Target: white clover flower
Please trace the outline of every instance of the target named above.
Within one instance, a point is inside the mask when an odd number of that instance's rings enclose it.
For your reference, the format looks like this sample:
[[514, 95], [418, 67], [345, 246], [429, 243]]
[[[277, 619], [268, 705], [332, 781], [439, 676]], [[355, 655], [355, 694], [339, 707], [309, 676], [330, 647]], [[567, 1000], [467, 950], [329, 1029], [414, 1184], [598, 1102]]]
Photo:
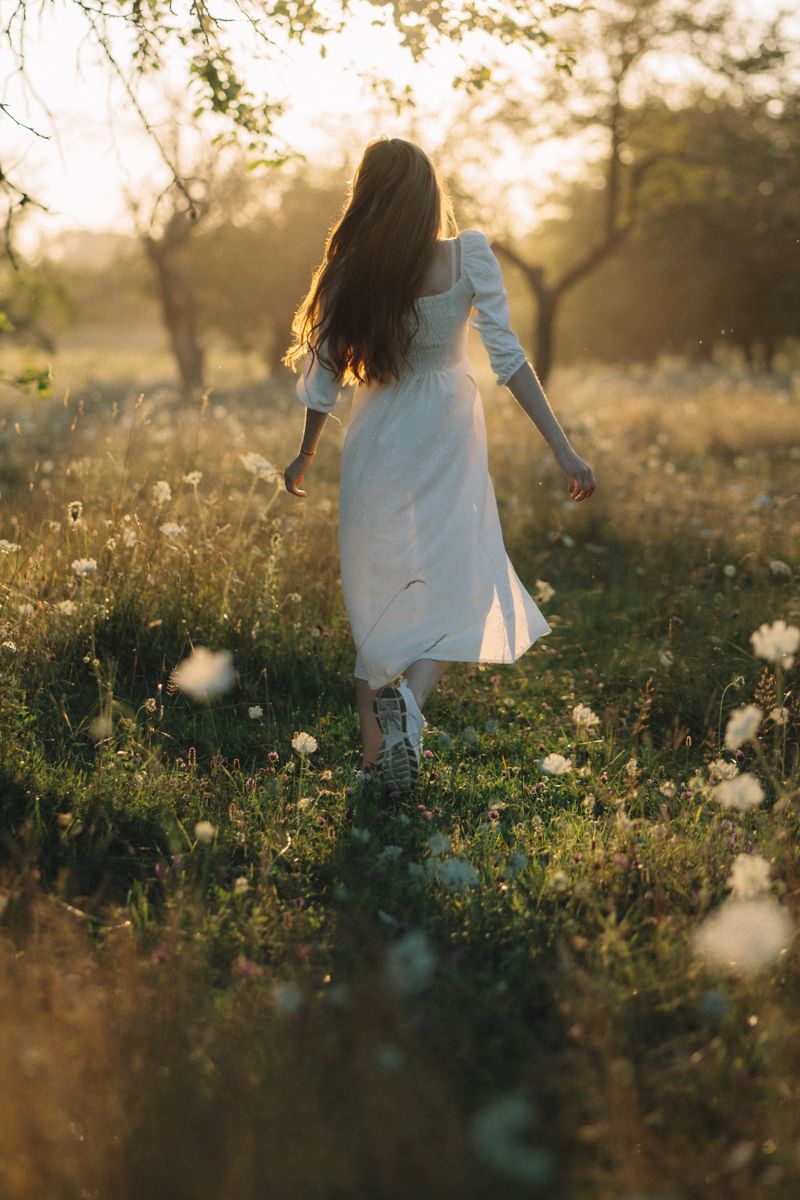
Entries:
[[313, 736], [306, 732], [296, 732], [291, 743], [294, 750], [301, 754], [309, 754], [315, 752], [318, 748], [317, 740]]
[[84, 577], [96, 571], [97, 569], [97, 561], [93, 558], [82, 558], [73, 560], [71, 567], [74, 573], [80, 576]]
[[440, 833], [434, 833], [429, 837], [427, 842], [429, 851], [433, 856], [439, 856], [447, 854], [451, 848], [451, 837]]
[[172, 493], [170, 485], [167, 480], [158, 480], [153, 484], [152, 489], [153, 501], [156, 505], [160, 506], [172, 499]]
[[187, 526], [174, 522], [165, 522], [159, 526], [160, 532], [166, 536], [172, 538], [179, 536], [187, 532]]
[[800, 627], [789, 625], [780, 618], [771, 624], [763, 623], [750, 637], [756, 656], [781, 664], [786, 670], [794, 664], [794, 655], [800, 644]]
[[447, 859], [429, 859], [426, 864], [429, 871], [445, 888], [451, 891], [465, 890], [475, 886], [479, 883], [479, 876], [472, 865], [463, 859], [455, 858]]
[[734, 710], [728, 720], [724, 738], [726, 747], [733, 750], [740, 748], [744, 743], [754, 738], [763, 718], [763, 710], [755, 705], [749, 704]]
[[247, 471], [260, 478], [265, 478], [268, 482], [272, 482], [283, 479], [282, 473], [260, 454], [252, 451], [240, 456], [240, 460]]
[[526, 1100], [517, 1094], [496, 1098], [473, 1117], [470, 1128], [471, 1140], [477, 1156], [487, 1165], [498, 1172], [524, 1183], [543, 1185], [550, 1182], [554, 1174], [553, 1155], [546, 1148], [532, 1147], [524, 1140], [536, 1119], [536, 1115]]
[[578, 725], [588, 728], [599, 724], [600, 719], [596, 713], [588, 706], [582, 703], [577, 703], [572, 710], [572, 719]]
[[793, 922], [784, 908], [773, 897], [760, 897], [745, 899], [731, 897], [709, 916], [693, 934], [692, 940], [695, 953], [713, 964], [738, 975], [759, 971], [775, 963], [781, 953], [787, 946], [794, 932]]
[[728, 577], [732, 577], [736, 575], [737, 569], [734, 564], [726, 564], [723, 568], [723, 573]]
[[659, 660], [661, 665], [668, 668], [674, 663], [674, 655], [672, 651], [668, 649], [659, 652]]
[[749, 899], [769, 891], [770, 883], [770, 863], [762, 855], [741, 853], [734, 859], [727, 884], [734, 896], [743, 899]]
[[230, 690], [235, 684], [235, 672], [230, 651], [224, 650], [214, 652], [202, 646], [198, 646], [171, 672], [170, 681], [173, 686], [196, 701], [208, 701]]
[[202, 479], [203, 471], [195, 470], [183, 476], [183, 482], [193, 487], [197, 487]]
[[263, 717], [263, 706], [258, 705], [248, 707], [248, 715], [250, 719], [257, 720]]
[[709, 779], [713, 782], [734, 778], [738, 773], [738, 768], [735, 762], [720, 758], [711, 761], [708, 765], [708, 769]]
[[722, 781], [713, 788], [712, 793], [715, 800], [724, 808], [734, 808], [745, 811], [760, 804], [764, 798], [763, 788], [757, 778], [751, 773], [743, 773], [731, 779]]
[[569, 773], [572, 768], [571, 760], [554, 751], [539, 761], [539, 768], [541, 772], [547, 775], [560, 775]]
[[400, 937], [388, 950], [384, 967], [384, 975], [389, 988], [402, 995], [413, 995], [425, 989], [431, 983], [437, 964], [437, 959], [427, 934], [422, 930], [412, 930]]
[[195, 824], [194, 831], [196, 839], [200, 842], [206, 844], [211, 842], [216, 832], [216, 828], [212, 823], [207, 820], [201, 820]]
[[536, 579], [534, 586], [537, 589], [534, 598], [537, 604], [547, 602], [555, 593], [555, 589], [546, 580]]
[[0, 539], [0, 554], [12, 554], [20, 552], [21, 546], [17, 543], [15, 543], [3, 538], [4, 539]]
[[785, 561], [778, 559], [772, 559], [769, 563], [769, 567], [772, 574], [778, 576], [785, 576], [790, 577], [792, 573], [792, 569]]
[[74, 601], [70, 599], [68, 599], [55, 603], [55, 608], [64, 615], [72, 617], [78, 609], [78, 607]]

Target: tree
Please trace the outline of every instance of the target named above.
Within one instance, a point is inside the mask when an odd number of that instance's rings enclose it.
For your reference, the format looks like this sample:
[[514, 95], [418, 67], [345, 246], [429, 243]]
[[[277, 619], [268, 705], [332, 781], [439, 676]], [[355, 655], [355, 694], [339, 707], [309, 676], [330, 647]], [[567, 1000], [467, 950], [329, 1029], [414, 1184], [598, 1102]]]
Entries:
[[[497, 237], [494, 248], [519, 270], [536, 301], [536, 317], [533, 332], [534, 362], [541, 379], [546, 380], [554, 360], [556, 319], [565, 296], [611, 256], [644, 218], [646, 201], [654, 194], [647, 184], [658, 167], [687, 155], [687, 147], [667, 140], [661, 145], [650, 145], [638, 134], [649, 113], [648, 102], [662, 87], [646, 68], [648, 60], [665, 54], [703, 70], [707, 85], [731, 96], [753, 95], [765, 74], [774, 75], [787, 58], [775, 22], [766, 32], [742, 28], [729, 8], [686, 4], [683, 0], [599, 0], [595, 6], [575, 15], [573, 43], [580, 67], [572, 76], [554, 78], [543, 103], [535, 108], [539, 129], [544, 121], [548, 136], [588, 140], [601, 148], [593, 163], [602, 183], [603, 216], [590, 241], [581, 246], [574, 258], [554, 273], [538, 258], [530, 258], [509, 238]], [[504, 99], [494, 116], [498, 124], [516, 132], [522, 143], [532, 136], [530, 95]]]

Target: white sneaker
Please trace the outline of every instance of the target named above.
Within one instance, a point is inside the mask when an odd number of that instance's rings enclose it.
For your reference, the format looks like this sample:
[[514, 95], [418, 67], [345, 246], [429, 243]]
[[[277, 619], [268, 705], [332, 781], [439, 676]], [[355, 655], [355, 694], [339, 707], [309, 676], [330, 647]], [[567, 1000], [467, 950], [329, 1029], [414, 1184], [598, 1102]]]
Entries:
[[401, 791], [410, 791], [417, 781], [422, 750], [424, 728], [427, 723], [406, 680], [402, 680], [398, 686], [386, 686], [379, 691], [373, 701], [373, 709], [384, 736], [378, 758], [378, 765], [382, 773], [384, 783]]

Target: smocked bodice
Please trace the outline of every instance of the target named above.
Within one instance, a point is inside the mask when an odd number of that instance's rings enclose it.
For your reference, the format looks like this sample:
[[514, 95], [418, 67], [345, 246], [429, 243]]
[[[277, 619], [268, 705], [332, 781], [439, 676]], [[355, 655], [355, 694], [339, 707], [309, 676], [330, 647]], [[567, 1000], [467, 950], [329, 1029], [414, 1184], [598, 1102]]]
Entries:
[[406, 371], [449, 369], [466, 362], [467, 354], [468, 318], [470, 307], [470, 299], [462, 276], [447, 292], [421, 297], [416, 302], [419, 325], [412, 339]]

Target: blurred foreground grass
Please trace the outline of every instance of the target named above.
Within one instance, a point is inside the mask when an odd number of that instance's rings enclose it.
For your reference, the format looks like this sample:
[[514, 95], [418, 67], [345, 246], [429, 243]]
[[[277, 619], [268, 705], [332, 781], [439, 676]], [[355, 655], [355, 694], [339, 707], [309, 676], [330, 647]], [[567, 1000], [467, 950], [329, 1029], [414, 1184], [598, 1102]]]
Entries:
[[[729, 970], [698, 954], [694, 936], [729, 897], [732, 866], [743, 853], [770, 861], [768, 892], [792, 920], [798, 916], [798, 664], [785, 671], [755, 656], [749, 635], [765, 622], [798, 623], [800, 408], [797, 381], [664, 366], [661, 370], [565, 371], [550, 389], [555, 410], [599, 482], [591, 502], [573, 505], [544, 444], [510, 397], [483, 384], [494, 479], [507, 547], [521, 579], [540, 600], [554, 631], [512, 667], [454, 665], [431, 700], [419, 794], [390, 803], [354, 782], [361, 755], [352, 687], [353, 649], [339, 590], [336, 538], [337, 461], [345, 427], [329, 420], [304, 503], [270, 483], [258, 456], [282, 469], [298, 448], [303, 414], [287, 382], [216, 391], [189, 407], [166, 385], [79, 381], [47, 403], [4, 395], [0, 431], [0, 817], [3, 842], [0, 902], [0, 1082], [11, 1102], [0, 1130], [0, 1193], [14, 1200], [48, 1197], [530, 1197], [795, 1197], [800, 1186], [798, 946], [765, 953], [771, 926], [747, 926], [760, 971]], [[197, 645], [232, 652], [236, 687], [210, 704], [196, 704], [169, 686], [170, 671]], [[715, 785], [734, 770], [758, 777], [765, 800], [748, 811], [721, 807]], [[734, 750], [724, 745], [730, 712], [751, 703], [765, 714], [758, 735]], [[310, 755], [291, 748], [298, 730], [317, 740]]]

